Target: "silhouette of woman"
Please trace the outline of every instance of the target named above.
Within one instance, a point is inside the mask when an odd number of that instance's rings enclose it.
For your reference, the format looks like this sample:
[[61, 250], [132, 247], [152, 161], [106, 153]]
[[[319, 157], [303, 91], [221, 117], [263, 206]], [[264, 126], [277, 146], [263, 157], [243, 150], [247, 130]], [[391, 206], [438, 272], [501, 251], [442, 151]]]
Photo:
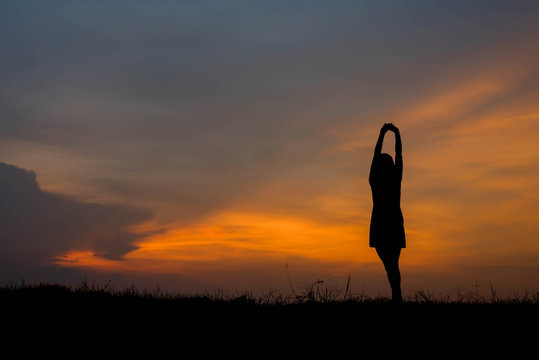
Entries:
[[[387, 123], [382, 126], [375, 149], [369, 176], [369, 182], [371, 187], [373, 202], [373, 208], [371, 218], [369, 243], [370, 247], [374, 247], [384, 266], [392, 291], [392, 302], [402, 303], [401, 278], [398, 262], [402, 248], [406, 247], [403, 215], [400, 207], [401, 183], [403, 170], [402, 145], [399, 129], [391, 123]], [[381, 153], [384, 136], [388, 130], [395, 133], [395, 163], [389, 154]]]

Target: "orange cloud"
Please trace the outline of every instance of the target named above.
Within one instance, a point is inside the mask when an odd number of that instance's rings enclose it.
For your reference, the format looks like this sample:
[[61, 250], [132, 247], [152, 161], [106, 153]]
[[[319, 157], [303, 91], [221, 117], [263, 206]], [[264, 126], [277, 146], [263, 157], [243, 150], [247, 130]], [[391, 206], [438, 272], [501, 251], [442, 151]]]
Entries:
[[[408, 243], [401, 260], [403, 270], [456, 272], [462, 261], [471, 261], [478, 266], [486, 266], [496, 259], [496, 263], [514, 265], [518, 254], [539, 250], [533, 237], [538, 211], [531, 199], [538, 198], [539, 173], [532, 164], [539, 164], [539, 151], [536, 142], [539, 132], [539, 109], [531, 99], [521, 99], [514, 103], [491, 101], [512, 91], [525, 79], [521, 72], [496, 77], [493, 71], [474, 80], [453, 81], [451, 88], [423, 99], [391, 116], [401, 119], [404, 140], [405, 170], [403, 185], [403, 206]], [[112, 261], [95, 257], [90, 253], [71, 252], [56, 260], [57, 265], [71, 267], [82, 267], [123, 272], [181, 273], [196, 277], [209, 269], [219, 271], [231, 266], [244, 266], [247, 272], [253, 263], [271, 260], [283, 264], [295, 257], [339, 265], [339, 274], [353, 273], [358, 266], [379, 262], [376, 255], [367, 245], [371, 200], [366, 178], [377, 129], [373, 127], [368, 134], [358, 134], [359, 139], [352, 144], [344, 136], [326, 156], [347, 159], [323, 165], [325, 171], [331, 171], [333, 165], [362, 168], [353, 175], [315, 178], [306, 187], [303, 177], [273, 180], [259, 185], [258, 192], [247, 198], [239, 199], [227, 209], [190, 224], [165, 225], [166, 232], [153, 234], [137, 244], [140, 248], [127, 254], [123, 261]], [[436, 118], [444, 118], [434, 130], [429, 124]], [[160, 226], [151, 224], [138, 230], [143, 233]], [[354, 158], [343, 156], [348, 152], [361, 152]], [[509, 252], [504, 243], [504, 237], [513, 244]], [[511, 227], [518, 227], [515, 232], [519, 239], [512, 239]]]
[[55, 264], [72, 267], [78, 266], [85, 267], [106, 268], [115, 267], [133, 270], [130, 263], [139, 261], [172, 262], [202, 262], [239, 261], [267, 257], [279, 259], [284, 262], [289, 258], [294, 257], [310, 258], [328, 262], [337, 261], [372, 261], [372, 255], [364, 252], [366, 229], [354, 224], [322, 224], [306, 219], [266, 214], [224, 212], [202, 223], [187, 227], [171, 229], [164, 233], [154, 235], [137, 244], [140, 248], [128, 254], [122, 262], [109, 261], [92, 256], [91, 253], [72, 252], [58, 258]]
[[[298, 258], [336, 265], [331, 270], [341, 274], [352, 273], [362, 266], [380, 262], [367, 244], [371, 201], [367, 178], [373, 148], [381, 121], [393, 121], [402, 129], [405, 161], [402, 201], [408, 245], [401, 259], [404, 275], [407, 270], [420, 272], [437, 271], [449, 275], [464, 271], [464, 265], [482, 267], [495, 265], [517, 267], [522, 263], [531, 266], [539, 250], [537, 243], [539, 210], [537, 206], [539, 175], [539, 108], [536, 101], [537, 89], [521, 89], [528, 79], [534, 76], [536, 54], [520, 45], [505, 45], [472, 62], [473, 66], [450, 70], [419, 97], [411, 98], [408, 105], [388, 111], [380, 111], [367, 120], [354, 118], [329, 130], [326, 136], [335, 140], [315, 158], [281, 177], [260, 182], [249, 196], [236, 199], [221, 210], [188, 224], [165, 224], [166, 232], [153, 234], [137, 244], [139, 248], [126, 255], [124, 261], [113, 261], [95, 257], [91, 253], [71, 252], [55, 261], [59, 266], [101, 269], [122, 272], [182, 273], [196, 277], [209, 269], [220, 271], [236, 265], [247, 271], [256, 263], [270, 260], [282, 264]], [[139, 231], [144, 232], [160, 226], [153, 224]], [[384, 148], [391, 150], [392, 142], [389, 137]]]
[[507, 83], [498, 79], [487, 78], [470, 81], [466, 81], [462, 84], [454, 85], [446, 91], [433, 96], [418, 104], [398, 114], [399, 124], [408, 127], [429, 121], [436, 121], [440, 119], [445, 119], [449, 117], [457, 117], [465, 113], [474, 107], [482, 104], [492, 97], [504, 90], [507, 86]]

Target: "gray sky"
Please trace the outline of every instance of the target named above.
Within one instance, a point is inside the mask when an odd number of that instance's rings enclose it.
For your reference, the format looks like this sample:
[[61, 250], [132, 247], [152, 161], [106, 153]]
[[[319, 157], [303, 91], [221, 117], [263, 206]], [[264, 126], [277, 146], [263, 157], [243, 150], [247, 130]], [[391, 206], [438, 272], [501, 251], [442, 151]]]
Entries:
[[[536, 199], [527, 187], [489, 187], [493, 180], [534, 179], [538, 173], [525, 165], [539, 162], [532, 140], [507, 136], [505, 144], [523, 143], [524, 148], [501, 145], [498, 160], [490, 162], [481, 155], [486, 145], [475, 142], [474, 128], [492, 130], [487, 124], [517, 121], [533, 134], [536, 129], [534, 98], [538, 93], [536, 70], [539, 4], [533, 1], [293, 1], [4, 1], [0, 6], [0, 161], [35, 172], [41, 189], [78, 204], [72, 208], [85, 208], [89, 203], [116, 211], [126, 209], [125, 220], [109, 231], [109, 246], [88, 239], [88, 228], [99, 227], [99, 216], [62, 248], [50, 247], [47, 255], [84, 249], [106, 257], [107, 249], [116, 248], [114, 257], [121, 257], [139, 246], [141, 237], [124, 229], [151, 219], [155, 231], [198, 226], [223, 213], [277, 214], [330, 225], [369, 222], [370, 195], [366, 177], [377, 132], [383, 121], [394, 121], [403, 131], [406, 167], [403, 199], [412, 243], [415, 235], [422, 260], [440, 247], [420, 247], [422, 231], [463, 220], [451, 210], [462, 208], [471, 197], [480, 210], [494, 205], [507, 209], [509, 202], [529, 195], [533, 200], [518, 206], [528, 215]], [[456, 234], [475, 234], [472, 248], [485, 249], [479, 238], [499, 236], [502, 244], [520, 222], [528, 254], [537, 229], [529, 219], [522, 217], [514, 223], [498, 225], [506, 230], [492, 229], [496, 219], [475, 219], [450, 228], [439, 242], [448, 245], [440, 254], [455, 254], [450, 263], [463, 261], [462, 249], [448, 240]], [[50, 231], [42, 235], [46, 242], [55, 244], [60, 236]], [[462, 174], [477, 175], [472, 188]], [[300, 252], [292, 255], [319, 261]], [[248, 221], [229, 226], [252, 226]], [[359, 243], [365, 235], [354, 234]], [[9, 247], [12, 239], [1, 239]], [[444, 214], [431, 210], [445, 208]]]

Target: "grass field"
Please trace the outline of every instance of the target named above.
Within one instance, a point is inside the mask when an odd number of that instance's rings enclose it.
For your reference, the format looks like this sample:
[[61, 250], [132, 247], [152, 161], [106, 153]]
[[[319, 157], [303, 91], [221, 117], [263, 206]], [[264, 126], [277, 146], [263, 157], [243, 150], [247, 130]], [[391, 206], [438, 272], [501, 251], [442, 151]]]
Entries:
[[139, 290], [134, 287], [116, 289], [106, 285], [82, 283], [76, 286], [54, 284], [12, 285], [0, 288], [0, 299], [3, 315], [3, 326], [28, 336], [47, 336], [51, 333], [69, 337], [75, 334], [81, 338], [101, 337], [105, 339], [121, 337], [141, 339], [175, 339], [187, 344], [204, 339], [229, 344], [239, 341], [256, 342], [277, 347], [289, 342], [307, 341], [304, 346], [339, 346], [353, 346], [358, 340], [362, 344], [382, 346], [392, 343], [426, 343], [444, 347], [478, 346], [484, 343], [491, 352], [503, 346], [517, 346], [517, 350], [536, 343], [539, 323], [539, 293], [516, 294], [502, 299], [493, 292], [489, 298], [483, 298], [472, 291], [439, 298], [420, 292], [408, 296], [403, 304], [394, 305], [385, 297], [374, 297], [329, 289], [319, 282], [292, 294], [270, 292], [256, 297], [251, 294], [229, 295], [222, 292], [194, 295], [176, 294], [159, 290]]

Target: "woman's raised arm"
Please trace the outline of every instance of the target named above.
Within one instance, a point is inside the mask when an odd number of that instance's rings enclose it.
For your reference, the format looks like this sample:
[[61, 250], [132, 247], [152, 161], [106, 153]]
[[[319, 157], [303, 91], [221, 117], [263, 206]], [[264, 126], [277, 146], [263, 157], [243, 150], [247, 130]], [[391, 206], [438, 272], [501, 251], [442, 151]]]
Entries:
[[392, 125], [391, 126], [390, 130], [394, 132], [395, 134], [395, 165], [397, 173], [400, 179], [402, 180], [403, 168], [402, 147], [402, 143], [399, 129], [396, 126]]
[[381, 154], [382, 147], [385, 134], [389, 129], [389, 124], [385, 123], [382, 127], [375, 147], [373, 159], [371, 163], [370, 173], [369, 176], [369, 182], [373, 181], [372, 180], [373, 173], [373, 169], [376, 163], [376, 160]]

